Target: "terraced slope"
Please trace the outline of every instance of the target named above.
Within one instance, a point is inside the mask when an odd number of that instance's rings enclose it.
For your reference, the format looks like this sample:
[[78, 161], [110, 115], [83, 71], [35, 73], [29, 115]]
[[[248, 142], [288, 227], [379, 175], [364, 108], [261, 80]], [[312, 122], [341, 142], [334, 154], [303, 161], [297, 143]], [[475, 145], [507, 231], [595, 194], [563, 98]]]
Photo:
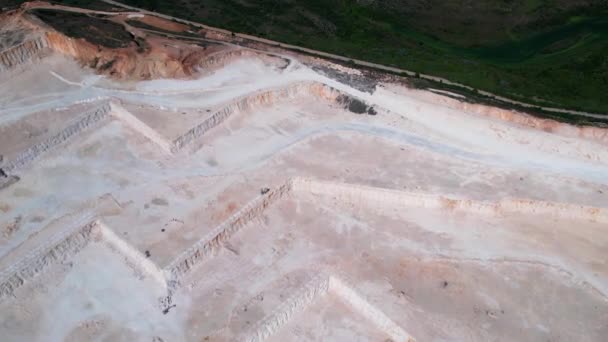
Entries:
[[[149, 53], [109, 48], [98, 51], [37, 22], [23, 19], [30, 31], [22, 40], [45, 39], [41, 49], [21, 64], [5, 63], [0, 76], [0, 330], [3, 341], [151, 340], [156, 341], [286, 341], [569, 340], [602, 341], [608, 332], [608, 266], [604, 257], [608, 240], [608, 130], [600, 128], [572, 126], [514, 111], [468, 103], [454, 94], [413, 89], [399, 79], [386, 75], [373, 78], [363, 71], [276, 48], [242, 47], [223, 37], [181, 38], [126, 25], [124, 29], [151, 46]], [[135, 19], [175, 29], [174, 23], [125, 12], [112, 19], [121, 24]], [[83, 59], [123, 57], [112, 75]], [[150, 73], [124, 78], [131, 57], [147, 61]], [[176, 59], [181, 67], [168, 68]]]

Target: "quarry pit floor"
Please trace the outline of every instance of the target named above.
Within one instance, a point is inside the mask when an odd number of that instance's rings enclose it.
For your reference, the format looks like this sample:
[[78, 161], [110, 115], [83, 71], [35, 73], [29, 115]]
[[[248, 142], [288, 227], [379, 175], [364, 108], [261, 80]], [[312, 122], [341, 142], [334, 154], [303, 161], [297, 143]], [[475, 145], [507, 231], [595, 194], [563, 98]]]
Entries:
[[[590, 138], [569, 127], [549, 132], [499, 118], [501, 109], [463, 103], [459, 100], [385, 81], [361, 87], [320, 71], [293, 54], [267, 56], [257, 51], [214, 61], [219, 65], [190, 79], [120, 82], [98, 75], [65, 56], [51, 52], [34, 64], [0, 73], [0, 151], [5, 178], [0, 185], [0, 333], [3, 341], [464, 341], [603, 341], [608, 334], [608, 142]], [[358, 71], [315, 60], [325, 68], [357, 78]]]

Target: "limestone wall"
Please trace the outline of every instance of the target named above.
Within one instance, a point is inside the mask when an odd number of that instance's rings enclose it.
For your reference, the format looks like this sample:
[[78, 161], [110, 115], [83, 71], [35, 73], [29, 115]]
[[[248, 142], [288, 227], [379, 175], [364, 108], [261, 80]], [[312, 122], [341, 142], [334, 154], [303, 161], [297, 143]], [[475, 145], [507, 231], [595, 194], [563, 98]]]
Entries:
[[138, 133], [144, 136], [157, 145], [162, 148], [165, 152], [169, 153], [172, 148], [170, 143], [156, 131], [121, 106], [111, 103], [111, 115], [115, 117], [132, 129]]
[[80, 251], [89, 243], [90, 239], [98, 224], [95, 220], [86, 222], [93, 217], [86, 214], [63, 231], [31, 251], [24, 257], [0, 272], [0, 300], [5, 298], [14, 296], [15, 290], [20, 287], [40, 273], [52, 264], [56, 264]]
[[121, 238], [110, 228], [106, 226], [103, 222], [98, 222], [99, 232], [101, 240], [108, 248], [124, 258], [125, 262], [142, 276], [150, 276], [159, 284], [164, 287], [166, 283], [164, 276], [160, 268], [149, 259], [144, 256], [138, 249], [131, 245]]
[[313, 303], [328, 295], [338, 299], [351, 308], [354, 313], [362, 316], [390, 337], [393, 341], [414, 342], [413, 338], [380, 310], [373, 306], [358, 293], [351, 284], [339, 277], [326, 271], [322, 271], [286, 299], [268, 315], [254, 325], [240, 340], [250, 342], [260, 342], [265, 340], [285, 326], [294, 315], [304, 311]]
[[201, 59], [198, 61], [197, 66], [203, 71], [217, 70], [237, 60], [244, 58], [255, 58], [283, 68], [289, 64], [289, 61], [283, 58], [277, 57], [252, 50], [243, 48], [237, 48], [229, 50], [218, 52]]
[[70, 124], [58, 133], [30, 147], [16, 156], [14, 160], [8, 162], [3, 169], [8, 175], [26, 167], [36, 159], [49, 150], [61, 144], [85, 130], [97, 124], [107, 117], [110, 110], [110, 103], [106, 103], [83, 114], [74, 122]]
[[288, 182], [260, 196], [251, 201], [246, 205], [221, 224], [208, 233], [195, 244], [183, 252], [178, 256], [165, 268], [165, 272], [170, 276], [171, 280], [178, 281], [195, 265], [203, 260], [212, 253], [220, 248], [222, 244], [227, 241], [238, 231], [258, 216], [272, 204], [280, 199], [290, 191], [291, 183]]
[[251, 332], [240, 340], [250, 342], [260, 342], [265, 340], [280, 329], [296, 314], [305, 310], [311, 304], [320, 297], [324, 296], [328, 293], [330, 281], [328, 274], [322, 273], [315, 277], [299, 289], [283, 302], [267, 316], [254, 325]]
[[0, 52], [0, 72], [6, 71], [15, 67], [26, 63], [38, 57], [43, 50], [49, 46], [48, 42], [45, 37], [38, 37], [38, 38], [26, 41], [20, 44]]
[[333, 276], [329, 278], [329, 286], [330, 292], [334, 294], [347, 305], [354, 309], [354, 311], [362, 315], [378, 328], [380, 330], [388, 334], [392, 339], [394, 341], [413, 342], [414, 339], [381, 311], [372, 305], [355, 291], [352, 286], [350, 286], [343, 280], [337, 277]]
[[324, 101], [334, 102], [341, 95], [343, 99], [348, 96], [329, 86], [318, 82], [297, 82], [287, 86], [274, 89], [266, 90], [239, 98], [229, 104], [216, 112], [210, 117], [181, 136], [174, 140], [171, 150], [175, 153], [188, 144], [206, 134], [208, 131], [222, 123], [232, 115], [240, 113], [250, 112], [257, 108], [268, 107], [282, 101], [287, 101], [306, 96], [312, 96]]

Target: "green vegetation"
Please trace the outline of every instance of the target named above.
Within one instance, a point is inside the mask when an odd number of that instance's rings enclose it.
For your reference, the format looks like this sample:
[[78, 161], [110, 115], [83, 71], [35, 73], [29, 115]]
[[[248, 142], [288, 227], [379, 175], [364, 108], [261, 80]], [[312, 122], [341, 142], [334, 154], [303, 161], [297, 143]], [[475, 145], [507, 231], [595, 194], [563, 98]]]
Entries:
[[91, 9], [95, 10], [112, 12], [117, 11], [123, 11], [123, 8], [114, 6], [109, 4], [102, 1], [80, 0], [45, 0], [51, 3], [61, 4], [61, 5], [78, 7]]
[[474, 1], [452, 0], [391, 0], [381, 1], [327, 0], [124, 0], [125, 3], [239, 32], [248, 33], [284, 42], [442, 77], [480, 89], [539, 105], [563, 107], [594, 112], [608, 113], [608, 3], [603, 0], [496, 0]]
[[[114, 6], [101, 1], [81, 0], [46, 0], [52, 4], [59, 4], [67, 6], [71, 6], [84, 8], [102, 11], [124, 11], [124, 9], [119, 7]], [[29, 0], [0, 0], [0, 9], [12, 9], [17, 8]]]

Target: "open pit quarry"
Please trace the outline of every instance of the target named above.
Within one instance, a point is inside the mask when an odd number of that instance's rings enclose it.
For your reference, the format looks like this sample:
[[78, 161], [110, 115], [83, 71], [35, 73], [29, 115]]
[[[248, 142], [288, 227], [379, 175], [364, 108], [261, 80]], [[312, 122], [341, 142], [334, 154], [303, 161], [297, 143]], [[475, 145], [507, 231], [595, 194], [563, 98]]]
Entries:
[[[35, 2], [0, 14], [0, 341], [606, 341], [608, 334], [608, 128], [574, 126], [520, 112], [473, 103], [449, 92], [413, 89], [405, 78], [362, 69], [134, 11], [101, 12]], [[112, 29], [123, 30], [130, 41], [118, 43], [70, 37], [53, 25], [56, 12], [87, 16]]]

